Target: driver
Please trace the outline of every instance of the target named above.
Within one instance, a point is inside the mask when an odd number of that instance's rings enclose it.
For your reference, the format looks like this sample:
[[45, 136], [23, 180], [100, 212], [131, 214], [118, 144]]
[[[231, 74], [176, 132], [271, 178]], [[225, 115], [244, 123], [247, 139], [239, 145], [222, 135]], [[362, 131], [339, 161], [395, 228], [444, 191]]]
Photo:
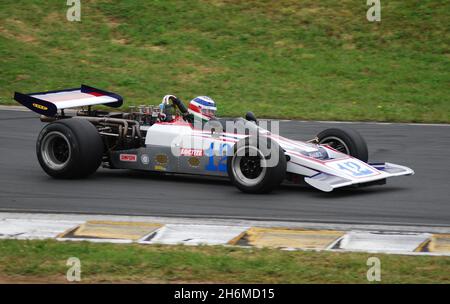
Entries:
[[174, 106], [176, 106], [183, 113], [181, 113], [184, 119], [192, 123], [195, 121], [198, 121], [204, 124], [205, 123], [212, 119], [216, 119], [215, 115], [217, 110], [215, 102], [213, 99], [207, 96], [199, 96], [195, 98], [190, 101], [188, 109], [187, 110], [185, 106], [182, 101], [173, 95], [166, 95], [160, 105], [161, 113], [161, 119], [164, 121], [170, 121], [174, 119]]

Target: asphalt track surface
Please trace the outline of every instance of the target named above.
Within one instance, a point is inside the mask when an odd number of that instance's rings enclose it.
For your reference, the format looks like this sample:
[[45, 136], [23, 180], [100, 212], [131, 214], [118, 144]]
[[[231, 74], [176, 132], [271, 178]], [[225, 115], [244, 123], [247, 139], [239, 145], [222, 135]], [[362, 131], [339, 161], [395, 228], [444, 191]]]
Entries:
[[77, 213], [110, 214], [248, 219], [261, 220], [280, 220], [306, 222], [382, 224], [450, 226], [450, 189], [449, 176], [450, 126], [359, 123], [350, 124], [290, 121], [280, 123], [280, 133], [288, 138], [303, 140], [311, 138], [321, 130], [334, 126], [345, 126], [357, 129], [366, 139], [369, 145], [370, 161], [386, 161], [409, 166], [415, 170], [416, 175], [389, 179], [386, 185], [355, 189], [338, 190], [330, 193], [324, 193], [306, 186], [284, 186], [270, 195], [251, 195], [241, 193], [227, 181], [202, 177], [178, 176], [160, 176], [144, 172], [101, 169], [90, 178], [83, 180], [55, 180], [47, 176], [40, 168], [35, 153], [35, 142], [38, 134], [43, 125], [34, 113], [15, 111], [0, 111], [0, 211]]

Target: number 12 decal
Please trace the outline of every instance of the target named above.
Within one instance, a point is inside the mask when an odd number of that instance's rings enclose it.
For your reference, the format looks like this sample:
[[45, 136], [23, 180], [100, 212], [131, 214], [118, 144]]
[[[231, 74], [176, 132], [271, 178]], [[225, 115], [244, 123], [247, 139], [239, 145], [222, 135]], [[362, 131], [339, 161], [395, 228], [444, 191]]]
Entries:
[[348, 171], [351, 175], [356, 176], [362, 176], [369, 175], [373, 173], [373, 171], [366, 168], [362, 167], [358, 163], [350, 161], [349, 161], [342, 163], [338, 164], [338, 166], [340, 169]]
[[231, 145], [224, 143], [220, 144], [218, 162], [219, 163], [215, 164], [214, 153], [214, 143], [213, 141], [208, 149], [205, 154], [209, 156], [208, 160], [208, 164], [204, 167], [208, 171], [215, 171], [226, 172], [227, 170], [227, 155], [231, 148]]

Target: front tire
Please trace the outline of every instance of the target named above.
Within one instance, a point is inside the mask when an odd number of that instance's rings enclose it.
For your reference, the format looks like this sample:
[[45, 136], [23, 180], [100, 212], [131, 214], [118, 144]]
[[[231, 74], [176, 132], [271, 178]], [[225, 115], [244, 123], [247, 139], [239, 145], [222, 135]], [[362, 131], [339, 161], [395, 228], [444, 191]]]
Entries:
[[86, 177], [94, 173], [101, 164], [104, 148], [102, 140], [95, 126], [89, 122], [84, 120], [72, 118], [73, 119], [63, 119], [46, 125], [41, 131], [37, 140], [36, 149], [38, 160], [43, 170], [49, 175], [55, 178], [66, 179], [81, 178]]
[[[234, 148], [233, 155], [228, 157], [227, 162], [227, 169], [229, 178], [234, 185], [243, 192], [257, 194], [270, 192], [279, 186], [285, 177], [287, 164], [286, 157], [283, 151], [277, 143], [267, 138], [267, 141], [255, 140], [252, 138], [247, 138], [235, 144]], [[271, 159], [270, 151], [278, 154], [278, 162], [273, 166], [267, 166], [268, 162], [275, 159]]]
[[331, 128], [325, 130], [321, 132], [317, 135], [318, 143], [322, 145], [327, 145], [336, 150], [342, 153], [349, 155], [358, 159], [364, 162], [368, 162], [368, 149], [367, 144], [364, 139], [356, 130], [345, 128]]

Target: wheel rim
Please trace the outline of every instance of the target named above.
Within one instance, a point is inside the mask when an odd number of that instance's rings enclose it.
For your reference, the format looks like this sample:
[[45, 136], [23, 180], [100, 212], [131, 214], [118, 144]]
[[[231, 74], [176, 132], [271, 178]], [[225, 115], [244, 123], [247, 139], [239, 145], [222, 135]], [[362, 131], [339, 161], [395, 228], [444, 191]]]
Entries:
[[330, 137], [326, 137], [322, 139], [319, 143], [319, 144], [323, 145], [327, 145], [336, 150], [340, 152], [345, 154], [350, 155], [350, 150], [345, 142], [341, 139], [337, 137], [331, 136]]
[[[242, 184], [246, 186], [253, 186], [257, 184], [264, 178], [267, 168], [264, 164], [265, 164], [265, 159], [260, 151], [254, 147], [243, 147], [238, 149], [232, 159], [232, 169], [234, 177]], [[250, 150], [254, 151], [255, 156], [249, 156], [245, 154], [250, 154]]]
[[41, 147], [41, 153], [44, 163], [50, 168], [54, 170], [60, 170], [65, 167], [68, 163], [70, 159], [71, 155], [71, 150], [69, 141], [65, 135], [60, 132], [54, 131], [47, 134], [43, 140]]

